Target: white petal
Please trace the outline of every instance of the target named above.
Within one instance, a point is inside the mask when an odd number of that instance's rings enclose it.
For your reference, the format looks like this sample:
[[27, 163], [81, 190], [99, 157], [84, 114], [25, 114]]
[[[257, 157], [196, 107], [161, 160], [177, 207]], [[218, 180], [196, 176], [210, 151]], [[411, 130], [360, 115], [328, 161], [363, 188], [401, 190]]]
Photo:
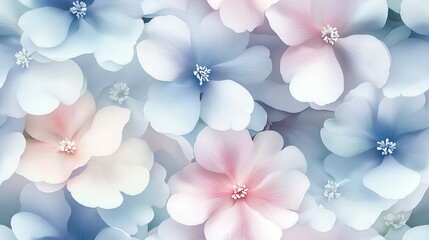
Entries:
[[426, 240], [429, 235], [429, 225], [421, 225], [423, 226], [418, 226], [413, 228], [406, 232], [404, 236], [403, 235], [403, 240]]
[[344, 88], [344, 79], [342, 70], [331, 47], [327, 45], [321, 47], [303, 44], [297, 47], [289, 47], [285, 52], [281, 60], [281, 69], [283, 78], [286, 82], [290, 82], [290, 90], [293, 97], [299, 101], [304, 102], [313, 102], [322, 106], [333, 102], [337, 100], [343, 92]]
[[142, 192], [146, 187], [149, 181], [149, 171], [153, 163], [153, 154], [146, 143], [139, 139], [129, 139], [123, 143], [119, 149], [112, 155], [103, 157], [93, 158], [89, 161], [84, 171], [80, 174], [68, 181], [67, 187], [76, 201], [88, 207], [100, 207], [106, 209], [116, 208], [121, 205], [123, 199], [121, 192], [130, 195], [136, 195]]
[[229, 130], [227, 129], [240, 130], [246, 128], [250, 121], [251, 114], [254, 108], [254, 102], [252, 97], [246, 89], [234, 81], [228, 80], [223, 81], [212, 81], [208, 83], [206, 88], [203, 92], [201, 103], [201, 118], [210, 126], [218, 130]]
[[79, 98], [82, 86], [83, 86], [83, 74], [78, 65], [72, 61], [67, 61], [63, 62], [52, 62], [44, 64], [35, 62], [31, 62], [29, 68], [17, 75], [11, 80], [19, 82], [19, 85], [17, 91], [17, 98], [20, 105], [26, 112], [35, 115], [42, 115], [50, 113], [58, 107], [60, 103], [71, 105]]
[[429, 2], [420, 0], [403, 0], [401, 6], [401, 16], [404, 23], [414, 31], [420, 34], [429, 35]]

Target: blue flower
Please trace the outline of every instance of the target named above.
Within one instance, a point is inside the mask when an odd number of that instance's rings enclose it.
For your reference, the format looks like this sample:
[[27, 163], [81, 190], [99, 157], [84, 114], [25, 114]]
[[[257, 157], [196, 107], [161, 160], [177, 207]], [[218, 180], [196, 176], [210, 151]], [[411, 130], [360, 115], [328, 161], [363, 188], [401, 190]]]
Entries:
[[380, 90], [376, 90], [371, 84], [364, 83], [346, 97], [347, 101], [337, 108], [334, 119], [330, 119], [325, 122], [324, 127], [321, 131], [321, 136], [324, 144], [333, 154], [325, 160], [325, 168], [335, 172], [347, 178], [355, 178], [360, 175], [362, 184], [385, 199], [394, 200], [401, 200], [414, 192], [421, 182], [427, 182], [429, 175], [429, 149], [425, 147], [425, 143], [429, 137], [429, 114], [425, 107], [426, 99], [424, 95], [413, 97], [407, 97], [385, 98]]
[[104, 68], [114, 71], [119, 70], [122, 66], [127, 64], [132, 60], [134, 52], [134, 45], [141, 34], [143, 30], [142, 10], [140, 5], [142, 1], [134, 0], [124, 0], [120, 1], [112, 0], [64, 0], [60, 1], [38, 0], [22, 0], [20, 2], [33, 9], [23, 14], [19, 21], [19, 25], [23, 31], [21, 41], [26, 49], [30, 51], [36, 51], [49, 58], [57, 60], [65, 60], [89, 53], [94, 55], [100, 65]]
[[[192, 131], [200, 118], [211, 127], [220, 130], [234, 129], [239, 130], [246, 128], [249, 123], [254, 106], [254, 101], [250, 94], [241, 84], [245, 83], [249, 84], [264, 81], [271, 71], [272, 67], [268, 49], [261, 46], [256, 46], [246, 49], [249, 42], [249, 33], [237, 34], [223, 25], [217, 13], [212, 13], [200, 18], [182, 20], [172, 15], [156, 17], [147, 24], [146, 32], [147, 36], [137, 47], [137, 53], [143, 69], [158, 81], [150, 88], [148, 100], [145, 106], [145, 114], [154, 129], [160, 132], [181, 135]], [[199, 9], [199, 15], [204, 15], [204, 9]]]

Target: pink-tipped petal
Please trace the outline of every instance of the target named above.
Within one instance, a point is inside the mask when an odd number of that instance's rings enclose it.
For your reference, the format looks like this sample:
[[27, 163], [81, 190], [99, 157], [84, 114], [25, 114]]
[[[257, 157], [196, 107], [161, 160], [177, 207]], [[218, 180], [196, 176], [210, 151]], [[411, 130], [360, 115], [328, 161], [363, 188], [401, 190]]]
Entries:
[[293, 97], [299, 101], [304, 102], [313, 102], [322, 106], [335, 102], [341, 95], [344, 89], [344, 79], [342, 70], [330, 45], [326, 44], [322, 46], [312, 43], [307, 43], [296, 47], [289, 47], [285, 52], [281, 60], [281, 70], [283, 78], [286, 82], [290, 82], [290, 90]]
[[321, 29], [315, 26], [312, 20], [311, 13], [311, 0], [282, 0], [267, 10], [266, 15], [269, 21], [270, 26], [277, 34], [284, 43], [290, 46], [296, 46], [301, 44], [312, 38], [319, 37], [321, 38]]
[[33, 138], [43, 142], [56, 143], [67, 137], [68, 139], [79, 140], [81, 136], [79, 133], [86, 131], [90, 125], [95, 113], [95, 102], [91, 94], [86, 93], [74, 104], [69, 106], [65, 105], [62, 105], [50, 114], [41, 116], [27, 115], [26, 119], [25, 128], [26, 132]]
[[253, 143], [248, 131], [244, 130], [240, 131], [217, 131], [208, 127], [201, 131], [197, 138], [194, 149], [197, 162], [203, 167], [209, 171], [220, 173], [224, 173], [237, 182], [242, 167], [251, 155], [253, 147]]
[[26, 148], [24, 153], [21, 157], [21, 160], [17, 170], [17, 173], [34, 182], [45, 182], [51, 184], [59, 184], [64, 182], [68, 179], [74, 169], [84, 165], [89, 160], [89, 156], [77, 150], [72, 155], [65, 152], [61, 152], [56, 144], [45, 143], [34, 140], [28, 139]]

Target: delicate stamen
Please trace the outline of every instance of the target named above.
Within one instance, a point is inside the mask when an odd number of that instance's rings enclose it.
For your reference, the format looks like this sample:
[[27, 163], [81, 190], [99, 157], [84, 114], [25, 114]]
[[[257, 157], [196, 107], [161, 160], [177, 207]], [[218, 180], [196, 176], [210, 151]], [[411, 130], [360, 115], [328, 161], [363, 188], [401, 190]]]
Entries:
[[196, 69], [193, 73], [199, 81], [199, 85], [202, 86], [203, 84], [203, 82], [208, 82], [209, 80], [209, 76], [211, 72], [211, 69], [210, 69], [205, 66], [199, 66], [197, 63], [196, 65]]
[[383, 217], [385, 222], [385, 225], [389, 227], [393, 227], [396, 229], [398, 229], [405, 225], [406, 221], [405, 222], [405, 218], [403, 214], [388, 214]]
[[236, 200], [243, 198], [247, 195], [248, 188], [246, 188], [246, 185], [239, 183], [233, 185], [233, 192], [232, 197], [235, 201]]
[[119, 104], [121, 104], [127, 100], [129, 96], [130, 90], [127, 84], [122, 82], [117, 82], [110, 88], [109, 93], [109, 98], [114, 101], [115, 101]]
[[74, 141], [73, 140], [69, 140], [66, 136], [66, 138], [62, 140], [58, 143], [61, 145], [57, 148], [62, 152], [65, 152], [69, 154], [73, 154], [76, 149], [76, 145]]
[[85, 16], [86, 15], [87, 7], [86, 3], [83, 1], [75, 1], [74, 3], [73, 1], [73, 5], [74, 6], [70, 7], [70, 12], [74, 14], [78, 19]]
[[29, 66], [30, 60], [34, 60], [33, 59], [31, 56], [32, 54], [27, 51], [27, 50], [23, 48], [21, 51], [19, 51], [15, 54], [16, 62], [17, 65], [21, 65], [22, 68], [26, 67], [27, 69]]
[[324, 186], [325, 190], [324, 191], [324, 195], [328, 200], [330, 202], [340, 197], [341, 195], [342, 194], [338, 192], [338, 188], [340, 184], [333, 181], [328, 180], [328, 183]]
[[393, 154], [393, 153], [396, 148], [396, 143], [392, 141], [389, 140], [389, 138], [386, 138], [386, 140], [379, 141], [377, 142], [378, 146], [377, 145], [377, 150], [381, 151], [382, 155], [384, 156], [388, 154]]
[[321, 30], [322, 36], [322, 38], [325, 42], [330, 44], [333, 45], [336, 43], [339, 38], [340, 37], [338, 31], [336, 27], [332, 28], [329, 24], [325, 26], [324, 25], [322, 32]]

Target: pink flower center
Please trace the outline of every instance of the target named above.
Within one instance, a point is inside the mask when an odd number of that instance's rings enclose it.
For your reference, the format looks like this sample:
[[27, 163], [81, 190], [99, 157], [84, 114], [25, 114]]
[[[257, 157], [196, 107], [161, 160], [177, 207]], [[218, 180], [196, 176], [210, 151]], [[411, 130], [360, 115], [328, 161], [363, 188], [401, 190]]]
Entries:
[[245, 197], [247, 194], [248, 189], [245, 184], [238, 183], [233, 185], [233, 191], [232, 198], [235, 200], [237, 200]]
[[337, 41], [340, 36], [339, 35], [338, 31], [336, 27], [332, 27], [328, 24], [329, 25], [324, 26], [321, 32], [322, 33], [322, 37], [323, 41], [332, 45], [334, 45]]
[[65, 152], [69, 154], [73, 154], [76, 149], [76, 145], [74, 141], [73, 140], [69, 140], [66, 136], [66, 138], [60, 141], [59, 144], [58, 148], [61, 152]]

